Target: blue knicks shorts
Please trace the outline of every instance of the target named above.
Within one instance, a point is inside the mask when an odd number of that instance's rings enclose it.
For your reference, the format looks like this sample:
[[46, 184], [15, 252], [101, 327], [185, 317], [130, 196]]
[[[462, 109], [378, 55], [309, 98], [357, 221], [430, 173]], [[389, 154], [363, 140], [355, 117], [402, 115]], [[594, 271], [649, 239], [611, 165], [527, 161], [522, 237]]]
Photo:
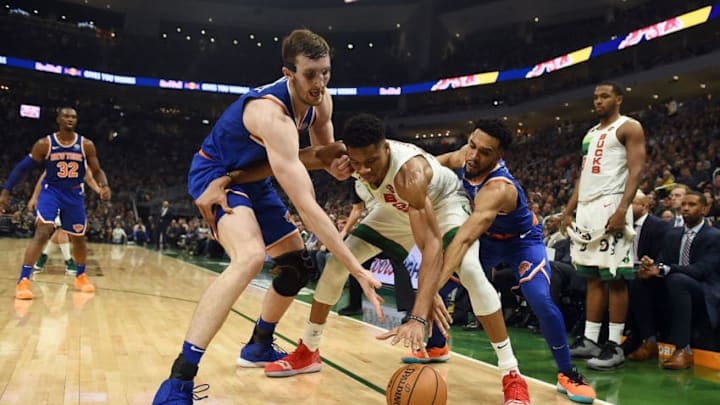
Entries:
[[[296, 226], [288, 219], [288, 210], [277, 194], [269, 178], [260, 181], [239, 185], [233, 185], [227, 188], [227, 202], [229, 207], [246, 206], [253, 210], [262, 233], [263, 239], [266, 246], [270, 246], [297, 230]], [[193, 199], [197, 199], [211, 181], [225, 174], [225, 170], [217, 167], [208, 160], [201, 156], [196, 154], [192, 162], [188, 180], [188, 186], [189, 192]], [[218, 209], [216, 215], [216, 224], [224, 214], [224, 211]]]
[[505, 264], [511, 267], [518, 282], [518, 286], [531, 281], [538, 276], [547, 280], [549, 285], [551, 272], [549, 261], [547, 257], [546, 249], [542, 241], [524, 240], [516, 238], [512, 240], [500, 240], [484, 237], [480, 241], [480, 258], [483, 269], [487, 272], [500, 264]]
[[56, 216], [60, 216], [61, 228], [69, 234], [80, 236], [84, 235], [86, 228], [86, 216], [84, 204], [84, 196], [82, 187], [70, 189], [59, 188], [44, 184], [39, 194], [38, 199], [36, 213], [36, 219], [44, 223], [50, 223], [54, 224]]

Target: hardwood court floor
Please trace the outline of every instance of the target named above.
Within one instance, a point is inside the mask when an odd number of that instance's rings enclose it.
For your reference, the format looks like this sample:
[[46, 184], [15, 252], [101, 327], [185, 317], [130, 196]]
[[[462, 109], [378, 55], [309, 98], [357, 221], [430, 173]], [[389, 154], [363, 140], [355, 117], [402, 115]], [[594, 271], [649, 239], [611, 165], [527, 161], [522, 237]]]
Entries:
[[[14, 287], [23, 251], [28, 240], [0, 239], [0, 295], [5, 303], [5, 310], [0, 313], [0, 404], [149, 404], [159, 383], [168, 376], [170, 366], [180, 348], [191, 314], [200, 295], [215, 274], [190, 264], [146, 249], [128, 246], [90, 245], [88, 273], [98, 290], [95, 294], [76, 293], [58, 258], [53, 257], [43, 273], [36, 274], [33, 281], [34, 301], [14, 300]], [[322, 353], [325, 366], [320, 373], [282, 379], [267, 379], [260, 369], [241, 369], [234, 365], [240, 346], [248, 339], [261, 304], [264, 289], [251, 285], [236, 303], [232, 312], [205, 355], [196, 383], [210, 383], [209, 397], [200, 404], [384, 404], [384, 386], [396, 368], [401, 366], [399, 359], [405, 349], [373, 339], [382, 329], [353, 319], [332, 314], [323, 339]], [[502, 404], [502, 395], [498, 372], [493, 366], [457, 354], [449, 363], [435, 366], [449, 383], [449, 404]], [[288, 349], [294, 347], [286, 341], [301, 336], [309, 311], [309, 305], [296, 301], [278, 327], [279, 344]], [[571, 404], [553, 385], [529, 378], [533, 404]]]

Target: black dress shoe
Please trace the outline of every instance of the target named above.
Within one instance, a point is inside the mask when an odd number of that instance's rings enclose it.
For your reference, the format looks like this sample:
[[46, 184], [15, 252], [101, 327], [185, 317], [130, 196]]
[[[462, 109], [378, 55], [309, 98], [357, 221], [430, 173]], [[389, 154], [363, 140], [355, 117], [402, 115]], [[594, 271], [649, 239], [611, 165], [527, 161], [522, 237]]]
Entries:
[[362, 308], [357, 308], [348, 306], [339, 310], [339, 315], [348, 316], [360, 315], [363, 313]]

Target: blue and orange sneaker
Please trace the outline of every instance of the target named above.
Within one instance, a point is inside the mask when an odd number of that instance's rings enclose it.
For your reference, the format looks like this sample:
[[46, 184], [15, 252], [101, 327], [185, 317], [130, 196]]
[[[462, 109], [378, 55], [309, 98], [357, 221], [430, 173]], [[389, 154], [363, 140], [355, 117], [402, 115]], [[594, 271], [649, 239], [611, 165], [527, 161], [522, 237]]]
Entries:
[[152, 405], [192, 405], [194, 400], [202, 400], [208, 397], [198, 395], [210, 389], [208, 384], [202, 384], [195, 387], [192, 380], [183, 380], [176, 378], [169, 378], [161, 384], [153, 400]]
[[450, 358], [450, 353], [447, 341], [443, 347], [439, 347], [425, 348], [429, 357], [424, 357], [423, 353], [419, 350], [402, 357], [401, 359], [403, 363], [413, 364], [416, 363], [423, 364], [447, 362]]
[[242, 348], [239, 356], [237, 359], [237, 365], [241, 367], [254, 368], [264, 367], [269, 364], [286, 357], [288, 353], [277, 345], [273, 342], [269, 344], [263, 343], [248, 343]]

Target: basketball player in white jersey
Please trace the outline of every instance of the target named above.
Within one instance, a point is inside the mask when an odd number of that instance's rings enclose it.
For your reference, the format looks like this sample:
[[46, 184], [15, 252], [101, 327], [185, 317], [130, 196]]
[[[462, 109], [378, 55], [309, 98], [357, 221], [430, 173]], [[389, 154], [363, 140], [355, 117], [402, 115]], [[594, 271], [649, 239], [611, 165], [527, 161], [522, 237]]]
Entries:
[[[589, 368], [599, 370], [613, 370], [625, 364], [623, 350], [619, 345], [623, 332], [628, 306], [628, 295], [626, 280], [634, 278], [633, 239], [634, 235], [632, 212], [629, 208], [638, 187], [646, 156], [644, 130], [638, 121], [620, 114], [619, 110], [623, 100], [623, 89], [618, 83], [606, 81], [597, 85], [594, 92], [594, 108], [600, 122], [588, 131], [583, 140], [583, 159], [581, 173], [572, 195], [564, 212], [563, 229], [567, 229], [571, 239], [571, 256], [578, 273], [587, 278], [586, 315], [585, 334], [571, 346], [571, 356], [589, 358], [587, 362]], [[609, 309], [609, 341], [601, 347], [597, 344], [605, 309]], [[577, 207], [574, 224], [572, 216]]]
[[[418, 291], [413, 309], [406, 324], [377, 337], [381, 339], [393, 338], [392, 344], [402, 341], [414, 351], [422, 351], [426, 356], [424, 335], [431, 318], [434, 300], [438, 295], [440, 273], [443, 263], [443, 242], [449, 243], [458, 227], [466, 221], [470, 211], [469, 202], [455, 173], [444, 167], [432, 156], [414, 145], [386, 140], [383, 122], [371, 115], [361, 114], [350, 119], [345, 125], [344, 138], [351, 164], [360, 182], [366, 186], [378, 204], [361, 222], [344, 242], [360, 263], [380, 253], [379, 240], [390, 239], [409, 251], [416, 243], [423, 258], [418, 274]], [[520, 374], [500, 310], [501, 306], [496, 292], [487, 279], [479, 261], [477, 240], [464, 256], [459, 272], [463, 284], [469, 291], [474, 310], [485, 329], [498, 357], [503, 383], [505, 404], [525, 405], [530, 403], [526, 382]], [[281, 377], [320, 371], [322, 364], [319, 352], [320, 340], [331, 308], [339, 299], [349, 272], [338, 260], [330, 256], [316, 288], [308, 324], [296, 350], [284, 358], [265, 366], [265, 374], [271, 377]]]

